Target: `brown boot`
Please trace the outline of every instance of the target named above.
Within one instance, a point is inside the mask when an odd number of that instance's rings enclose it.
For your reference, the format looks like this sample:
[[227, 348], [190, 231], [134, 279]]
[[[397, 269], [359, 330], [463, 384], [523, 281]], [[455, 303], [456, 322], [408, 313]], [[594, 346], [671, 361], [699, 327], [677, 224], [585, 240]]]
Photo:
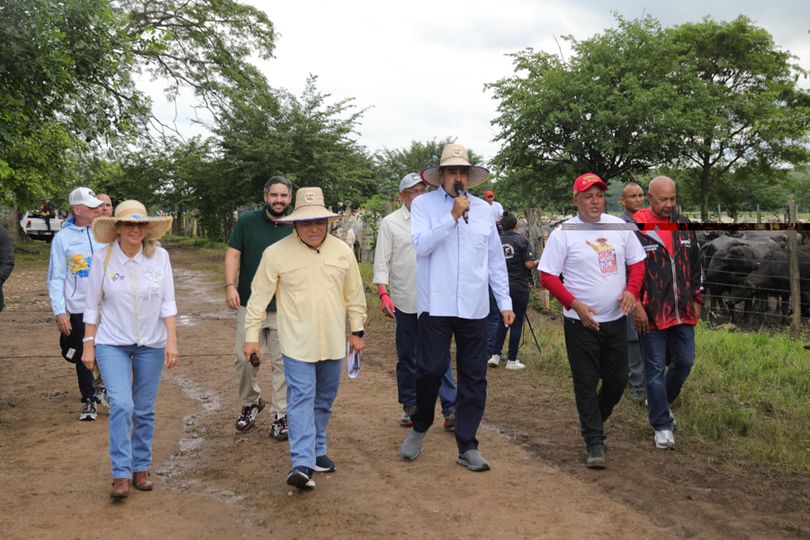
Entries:
[[151, 491], [153, 488], [153, 483], [150, 479], [150, 475], [149, 471], [144, 471], [140, 472], [135, 472], [133, 475], [133, 486], [139, 490], [146, 491]]
[[111, 493], [110, 494], [111, 498], [118, 500], [128, 497], [130, 482], [129, 478], [119, 478], [113, 480]]

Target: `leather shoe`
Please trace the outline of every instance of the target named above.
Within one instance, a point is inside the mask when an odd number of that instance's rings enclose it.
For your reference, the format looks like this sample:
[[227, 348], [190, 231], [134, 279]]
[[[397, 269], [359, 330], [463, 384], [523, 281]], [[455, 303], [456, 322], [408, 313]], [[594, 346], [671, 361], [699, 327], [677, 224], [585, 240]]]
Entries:
[[144, 471], [140, 472], [135, 472], [133, 475], [133, 484], [136, 489], [143, 491], [151, 491], [153, 488], [153, 483], [150, 479], [150, 475], [149, 471]]
[[110, 495], [112, 499], [120, 500], [128, 497], [129, 492], [130, 480], [127, 478], [116, 478], [118, 479], [113, 479], [112, 488]]

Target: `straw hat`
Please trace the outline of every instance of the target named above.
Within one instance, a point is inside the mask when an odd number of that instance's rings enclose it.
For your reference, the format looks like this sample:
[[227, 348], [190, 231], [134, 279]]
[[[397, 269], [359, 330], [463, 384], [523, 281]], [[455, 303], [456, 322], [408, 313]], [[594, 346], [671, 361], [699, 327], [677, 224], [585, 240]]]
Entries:
[[153, 217], [148, 216], [144, 205], [138, 201], [134, 200], [127, 200], [120, 203], [115, 209], [113, 216], [109, 217], [99, 217], [94, 220], [92, 226], [93, 234], [98, 242], [105, 243], [111, 243], [115, 238], [115, 224], [119, 222], [134, 222], [138, 223], [143, 222], [149, 223], [147, 238], [156, 240], [163, 236], [170, 228], [173, 218], [169, 216]]
[[317, 187], [301, 187], [296, 193], [296, 197], [294, 210], [290, 215], [274, 220], [277, 222], [292, 223], [293, 222], [341, 218], [343, 214], [337, 214], [332, 212], [325, 207], [323, 195], [321, 188]]
[[468, 187], [473, 187], [486, 181], [489, 175], [489, 170], [479, 165], [471, 165], [469, 161], [468, 153], [465, 147], [459, 144], [452, 143], [445, 145], [442, 152], [439, 165], [434, 165], [427, 167], [421, 171], [421, 177], [429, 184], [434, 187], [438, 187], [441, 183], [440, 172], [440, 168], [455, 166], [469, 167], [469, 178]]

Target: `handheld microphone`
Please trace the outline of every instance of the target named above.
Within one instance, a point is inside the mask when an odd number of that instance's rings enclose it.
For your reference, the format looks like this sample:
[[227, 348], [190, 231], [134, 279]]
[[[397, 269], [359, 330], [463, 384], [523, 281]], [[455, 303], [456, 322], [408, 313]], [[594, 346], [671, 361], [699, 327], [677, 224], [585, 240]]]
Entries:
[[[464, 194], [464, 187], [462, 181], [456, 181], [454, 184], [454, 188], [458, 197]], [[468, 223], [469, 217], [469, 211], [465, 209], [462, 215], [465, 223]]]

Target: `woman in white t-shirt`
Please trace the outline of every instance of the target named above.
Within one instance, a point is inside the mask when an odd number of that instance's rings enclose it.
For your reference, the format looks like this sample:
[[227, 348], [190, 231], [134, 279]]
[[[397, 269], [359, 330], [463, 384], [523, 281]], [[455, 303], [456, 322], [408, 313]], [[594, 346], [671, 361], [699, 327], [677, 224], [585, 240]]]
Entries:
[[152, 461], [152, 442], [154, 434], [155, 404], [162, 368], [174, 366], [178, 358], [176, 331], [176, 308], [172, 271], [168, 254], [156, 241], [170, 228], [172, 217], [149, 217], [144, 206], [138, 201], [129, 200], [117, 205], [114, 216], [97, 218], [92, 227], [95, 239], [109, 245], [92, 257], [84, 315], [85, 329], [83, 364], [92, 370], [96, 357], [106, 385], [110, 407], [109, 435], [113, 482], [111, 497], [116, 500], [128, 497], [130, 478], [137, 489], [148, 491], [153, 488], [149, 471]]
[[[561, 228], [552, 232], [540, 259], [541, 282], [564, 307], [564, 328], [567, 353], [571, 370], [582, 435], [587, 447], [586, 467], [600, 469], [606, 466], [603, 424], [621, 397], [628, 378], [627, 342], [625, 317], [635, 306], [643, 280], [645, 253], [634, 231], [627, 228], [623, 220], [604, 214], [606, 183], [594, 173], [586, 173], [575, 180], [573, 200], [579, 215], [564, 222]], [[603, 382], [597, 393], [599, 380]]]

